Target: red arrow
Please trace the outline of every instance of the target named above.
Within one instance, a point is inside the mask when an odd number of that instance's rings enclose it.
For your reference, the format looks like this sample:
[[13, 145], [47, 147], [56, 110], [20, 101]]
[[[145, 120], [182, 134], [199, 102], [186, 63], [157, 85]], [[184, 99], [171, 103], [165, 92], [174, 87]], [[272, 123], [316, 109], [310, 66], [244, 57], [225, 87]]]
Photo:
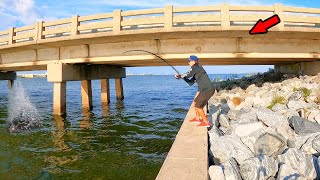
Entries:
[[268, 33], [268, 29], [280, 23], [281, 21], [278, 15], [276, 14], [272, 16], [264, 21], [263, 22], [260, 18], [259, 20], [253, 27], [250, 31], [249, 34], [252, 35], [259, 34], [263, 34]]

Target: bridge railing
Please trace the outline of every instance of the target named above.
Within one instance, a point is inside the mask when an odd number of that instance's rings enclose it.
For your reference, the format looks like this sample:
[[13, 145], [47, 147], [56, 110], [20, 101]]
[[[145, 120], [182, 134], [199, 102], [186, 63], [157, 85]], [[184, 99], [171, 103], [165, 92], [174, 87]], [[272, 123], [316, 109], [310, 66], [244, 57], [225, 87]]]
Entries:
[[156, 29], [159, 31], [169, 32], [173, 30], [183, 30], [183, 27], [203, 26], [218, 27], [216, 30], [238, 30], [237, 28], [241, 27], [248, 30], [260, 19], [265, 19], [269, 17], [273, 14], [278, 14], [282, 21], [273, 29], [277, 31], [295, 30], [312, 31], [320, 32], [320, 9], [312, 8], [303, 8], [289, 7], [278, 4], [271, 6], [231, 6], [227, 4], [217, 6], [176, 7], [170, 6], [166, 6], [163, 8], [125, 11], [117, 10], [111, 13], [85, 16], [74, 16], [70, 18], [62, 19], [50, 22], [38, 22], [33, 25], [17, 28], [13, 27], [5, 31], [0, 32], [0, 48], [5, 48], [17, 44], [25, 44], [22, 42], [33, 43], [38, 43], [45, 39], [55, 39], [60, 40], [59, 37], [69, 36], [72, 38], [80, 38], [82, 34], [109, 32], [113, 35], [125, 33], [139, 33], [139, 30], [148, 29]]

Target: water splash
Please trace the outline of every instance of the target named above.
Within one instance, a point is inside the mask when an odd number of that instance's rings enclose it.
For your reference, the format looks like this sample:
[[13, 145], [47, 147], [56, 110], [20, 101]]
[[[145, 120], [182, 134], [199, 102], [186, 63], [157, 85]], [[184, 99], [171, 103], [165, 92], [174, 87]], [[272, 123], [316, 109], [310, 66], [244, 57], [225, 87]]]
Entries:
[[21, 83], [22, 82], [17, 81], [14, 85], [12, 90], [9, 93], [9, 104], [8, 113], [9, 131], [12, 132], [19, 132], [27, 130], [30, 130], [41, 126], [40, 116], [35, 106], [30, 102], [29, 98], [24, 89]]

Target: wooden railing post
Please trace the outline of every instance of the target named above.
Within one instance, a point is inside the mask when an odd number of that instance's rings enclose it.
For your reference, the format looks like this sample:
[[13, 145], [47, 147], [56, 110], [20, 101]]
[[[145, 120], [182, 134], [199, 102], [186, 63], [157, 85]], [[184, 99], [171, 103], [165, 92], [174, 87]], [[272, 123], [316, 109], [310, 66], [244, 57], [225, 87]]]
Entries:
[[279, 17], [281, 21], [276, 27], [277, 27], [279, 31], [283, 31], [284, 30], [284, 26], [283, 13], [283, 5], [281, 4], [275, 4], [274, 7], [274, 14], [277, 14]]
[[43, 25], [43, 21], [39, 21], [41, 22], [37, 22], [35, 25], [35, 33], [34, 42], [36, 43], [40, 42], [38, 41], [44, 38], [43, 37], [42, 33], [44, 30]]
[[168, 5], [164, 7], [164, 26], [165, 30], [171, 30], [173, 26], [173, 7], [172, 5]]
[[9, 31], [8, 36], [8, 45], [11, 45], [15, 43], [15, 42], [13, 38], [15, 35], [16, 37], [16, 33], [13, 31], [15, 31], [15, 27], [11, 27], [10, 29], [9, 27], [8, 33]]
[[71, 27], [72, 25], [71, 30], [71, 36], [75, 36], [79, 34], [78, 28], [79, 24], [78, 18], [80, 17], [77, 15], [75, 16], [73, 16], [71, 20]]
[[121, 12], [123, 11], [119, 10], [115, 10], [114, 12], [113, 21], [113, 31], [114, 33], [118, 33], [120, 32], [122, 28], [121, 27], [121, 23], [122, 19]]
[[229, 5], [227, 4], [222, 4], [221, 7], [221, 22], [222, 30], [229, 30], [230, 28], [230, 18]]

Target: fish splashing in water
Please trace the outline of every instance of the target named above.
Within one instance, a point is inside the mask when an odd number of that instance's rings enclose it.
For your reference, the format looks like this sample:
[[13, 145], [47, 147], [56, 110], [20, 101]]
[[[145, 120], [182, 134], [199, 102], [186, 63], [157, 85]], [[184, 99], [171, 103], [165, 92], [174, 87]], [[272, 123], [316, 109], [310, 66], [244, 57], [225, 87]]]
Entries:
[[8, 112], [9, 116], [8, 117], [9, 131], [12, 132], [21, 132], [41, 127], [41, 121], [40, 116], [35, 106], [30, 102], [29, 98], [24, 89], [22, 85], [18, 80], [9, 94], [9, 105]]

